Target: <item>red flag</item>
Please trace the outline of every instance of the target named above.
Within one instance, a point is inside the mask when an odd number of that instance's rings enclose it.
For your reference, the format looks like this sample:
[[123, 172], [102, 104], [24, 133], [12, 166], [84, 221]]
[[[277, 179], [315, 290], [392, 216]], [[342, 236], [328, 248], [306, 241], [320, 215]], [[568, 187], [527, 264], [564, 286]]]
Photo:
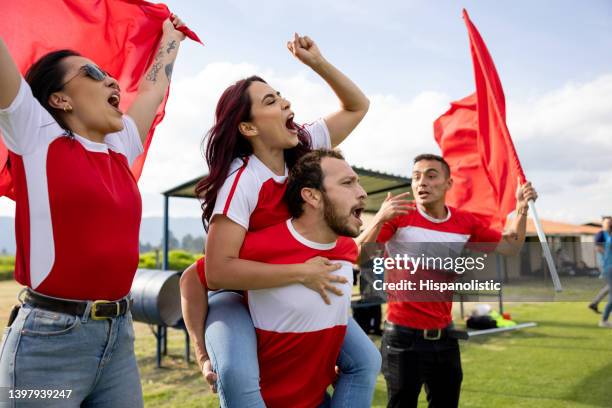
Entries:
[[[154, 57], [161, 38], [163, 22], [172, 14], [164, 4], [154, 4], [140, 0], [93, 0], [89, 1], [75, 0], [29, 0], [21, 1], [3, 2], [0, 18], [0, 33], [18, 67], [23, 75], [36, 60], [48, 52], [60, 49], [71, 49], [94, 61], [118, 80], [122, 89], [121, 108], [125, 111], [135, 98], [139, 83]], [[132, 164], [132, 171], [137, 180], [140, 176], [155, 127], [163, 118], [167, 94], [158, 110], [146, 140], [144, 153]], [[0, 196], [5, 195], [11, 197], [12, 184], [7, 165], [7, 150], [0, 139]], [[201, 43], [197, 35], [186, 27], [181, 27], [181, 31], [192, 39]]]
[[15, 194], [13, 186], [11, 177], [8, 166], [8, 151], [1, 137], [0, 140], [0, 197], [4, 195], [13, 200], [15, 199]]
[[476, 84], [476, 93], [451, 104], [451, 108], [434, 122], [434, 136], [441, 149], [443, 157], [449, 162], [455, 183], [446, 198], [449, 204], [474, 213], [495, 229], [503, 230], [506, 220], [506, 216], [515, 209], [516, 201], [515, 194], [518, 176], [523, 184], [525, 177], [505, 121], [505, 99], [500, 80], [491, 57], [482, 38], [470, 20], [467, 12], [462, 10], [469, 36]]

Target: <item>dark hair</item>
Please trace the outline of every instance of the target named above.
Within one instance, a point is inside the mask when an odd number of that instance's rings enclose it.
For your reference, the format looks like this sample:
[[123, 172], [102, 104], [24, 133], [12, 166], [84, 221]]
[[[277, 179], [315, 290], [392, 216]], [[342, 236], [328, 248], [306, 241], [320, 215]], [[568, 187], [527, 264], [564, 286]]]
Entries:
[[[253, 153], [253, 149], [250, 143], [239, 131], [239, 124], [252, 119], [251, 108], [252, 102], [247, 90], [253, 82], [267, 83], [259, 76], [251, 76], [238, 81], [225, 90], [218, 101], [215, 114], [215, 122], [205, 137], [206, 144], [205, 157], [210, 173], [196, 185], [195, 191], [196, 195], [202, 202], [201, 207], [203, 212], [202, 219], [205, 230], [207, 230], [217, 198], [218, 192], [229, 175], [230, 165], [235, 158], [245, 158]], [[311, 150], [310, 136], [304, 127], [298, 126], [298, 145], [284, 151], [284, 157], [288, 167], [291, 168], [300, 157]]]
[[325, 191], [323, 184], [323, 173], [321, 167], [321, 160], [326, 157], [345, 160], [342, 154], [338, 150], [318, 149], [310, 152], [301, 157], [291, 169], [288, 179], [284, 198], [292, 217], [297, 218], [303, 214], [303, 207], [304, 201], [301, 195], [302, 188], [313, 188], [323, 192]]
[[448, 164], [444, 158], [438, 155], [432, 154], [421, 154], [417, 156], [414, 159], [413, 163], [415, 164], [418, 162], [425, 160], [437, 161], [441, 163], [446, 177], [450, 177], [451, 172]]
[[49, 96], [55, 92], [61, 91], [63, 82], [66, 72], [66, 68], [62, 61], [66, 58], [72, 56], [81, 56], [76, 52], [68, 49], [58, 50], [46, 54], [36, 61], [27, 71], [25, 78], [31, 89], [34, 96], [38, 101], [51, 115], [60, 126], [64, 129], [70, 131], [66, 124], [61, 117], [59, 109], [54, 108], [49, 105]]

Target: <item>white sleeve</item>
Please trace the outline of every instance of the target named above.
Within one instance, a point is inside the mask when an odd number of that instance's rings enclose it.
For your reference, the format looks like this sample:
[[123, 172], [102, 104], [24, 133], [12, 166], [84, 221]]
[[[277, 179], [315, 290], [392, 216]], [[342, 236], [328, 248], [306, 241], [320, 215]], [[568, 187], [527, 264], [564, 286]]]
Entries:
[[259, 193], [259, 184], [254, 180], [254, 176], [245, 166], [241, 166], [235, 171], [230, 174], [219, 191], [211, 219], [218, 214], [223, 214], [236, 223], [248, 230], [250, 218], [256, 207]]
[[331, 141], [329, 131], [324, 119], [321, 118], [310, 124], [305, 125], [306, 130], [308, 131], [311, 137], [311, 144], [313, 149], [331, 149]]
[[127, 159], [130, 166], [138, 156], [143, 153], [144, 149], [137, 127], [132, 118], [125, 114], [122, 118], [124, 128], [120, 131], [106, 135], [105, 139], [105, 143], [113, 150], [124, 155]]
[[39, 147], [49, 143], [51, 139], [57, 137], [64, 132], [45, 108], [43, 108], [33, 95], [29, 85], [22, 77], [17, 95], [10, 105], [5, 109], [0, 109], [0, 128], [3, 140], [8, 149], [17, 154], [22, 155], [31, 153]]

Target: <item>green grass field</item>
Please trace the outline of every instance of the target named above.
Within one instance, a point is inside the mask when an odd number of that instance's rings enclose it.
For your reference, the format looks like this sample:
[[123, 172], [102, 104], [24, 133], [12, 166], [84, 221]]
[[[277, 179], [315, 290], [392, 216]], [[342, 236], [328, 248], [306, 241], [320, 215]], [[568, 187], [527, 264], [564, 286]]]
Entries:
[[15, 262], [15, 257], [8, 255], [0, 255], [0, 280], [9, 280], [13, 279], [13, 274]]
[[[461, 400], [461, 407], [612, 407], [612, 330], [597, 328], [597, 317], [586, 308], [586, 303], [554, 303], [507, 304], [506, 309], [517, 322], [538, 322], [538, 327], [461, 343], [464, 377]], [[155, 339], [147, 325], [136, 323], [136, 352], [141, 373], [146, 407], [218, 407], [218, 398], [208, 392], [194, 363], [188, 365], [183, 361], [184, 337], [181, 331], [169, 330], [168, 356], [163, 359], [163, 369], [155, 368]], [[11, 281], [0, 282], [0, 321], [5, 322], [20, 286]], [[386, 400], [385, 381], [380, 375], [373, 403], [373, 407], [384, 407]], [[423, 394], [421, 406], [426, 406]]]

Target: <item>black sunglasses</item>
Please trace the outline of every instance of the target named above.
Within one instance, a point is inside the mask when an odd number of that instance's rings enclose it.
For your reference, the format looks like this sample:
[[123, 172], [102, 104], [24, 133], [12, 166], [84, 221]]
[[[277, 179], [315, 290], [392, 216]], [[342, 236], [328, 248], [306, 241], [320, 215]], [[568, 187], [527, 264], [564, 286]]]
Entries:
[[61, 88], [64, 88], [70, 81], [79, 76], [84, 71], [85, 75], [96, 81], [101, 81], [105, 79], [108, 75], [108, 73], [104, 71], [95, 65], [88, 63], [79, 68], [78, 72], [68, 80], [61, 85]]

